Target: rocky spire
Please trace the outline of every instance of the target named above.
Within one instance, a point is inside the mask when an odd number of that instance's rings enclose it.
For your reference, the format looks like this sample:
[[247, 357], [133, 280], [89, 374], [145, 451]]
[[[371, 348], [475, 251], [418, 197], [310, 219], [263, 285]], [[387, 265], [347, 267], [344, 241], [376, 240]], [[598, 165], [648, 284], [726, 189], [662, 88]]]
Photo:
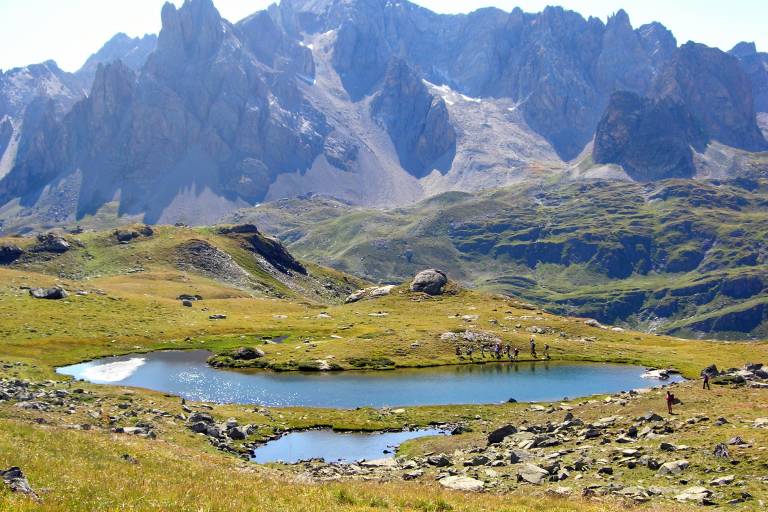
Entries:
[[180, 63], [209, 58], [217, 51], [223, 39], [224, 33], [221, 16], [211, 0], [187, 0], [179, 10], [169, 1], [163, 7], [161, 15], [162, 23], [162, 28], [158, 39], [157, 54], [159, 61], [168, 66], [174, 66]]

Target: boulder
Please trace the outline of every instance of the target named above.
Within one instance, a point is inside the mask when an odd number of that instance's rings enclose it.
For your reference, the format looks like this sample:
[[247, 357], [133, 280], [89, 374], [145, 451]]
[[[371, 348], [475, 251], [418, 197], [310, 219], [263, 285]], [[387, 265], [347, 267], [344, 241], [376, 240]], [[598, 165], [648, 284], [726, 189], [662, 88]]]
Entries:
[[717, 478], [710, 481], [710, 485], [715, 486], [721, 486], [728, 485], [732, 484], [735, 480], [735, 475], [729, 475]]
[[71, 247], [70, 243], [60, 236], [52, 233], [42, 234], [37, 236], [37, 244], [32, 247], [31, 252], [63, 253], [68, 251]]
[[464, 462], [463, 465], [467, 467], [471, 467], [484, 466], [488, 464], [490, 460], [487, 456], [483, 455], [477, 455], [471, 459]]
[[214, 424], [214, 419], [210, 414], [201, 412], [193, 412], [190, 416], [187, 422], [191, 424], [201, 422], [210, 425]]
[[432, 455], [427, 458], [427, 464], [437, 467], [446, 467], [451, 465], [451, 460], [444, 454], [437, 455]]
[[720, 443], [714, 448], [713, 453], [714, 456], [720, 458], [724, 458], [726, 459], [730, 457], [730, 455], [729, 451], [727, 447], [724, 443]]
[[435, 269], [430, 269], [418, 273], [413, 280], [410, 286], [410, 290], [413, 292], [422, 292], [431, 295], [438, 295], [442, 294], [444, 288], [448, 282], [447, 275], [442, 271]]
[[203, 297], [199, 295], [182, 294], [177, 297], [177, 300], [185, 301], [183, 300], [192, 301], [202, 301]]
[[17, 246], [13, 245], [0, 245], [0, 265], [7, 265], [12, 263], [18, 259], [23, 255], [23, 250]]
[[518, 470], [518, 481], [524, 481], [536, 485], [541, 485], [549, 476], [549, 472], [544, 469], [533, 464], [523, 464]]
[[252, 360], [264, 357], [266, 352], [258, 348], [248, 347], [241, 347], [232, 351], [232, 358], [238, 360]]
[[500, 443], [507, 437], [518, 432], [517, 428], [512, 425], [506, 425], [491, 432], [488, 436], [488, 444], [496, 444]]
[[140, 234], [136, 231], [130, 230], [115, 230], [114, 234], [116, 238], [119, 242], [126, 243], [131, 241], [136, 238], [140, 238]]
[[687, 469], [690, 465], [689, 461], [685, 460], [679, 460], [662, 464], [658, 471], [658, 475], [677, 475], [681, 473]]
[[703, 487], [698, 486], [696, 487], [692, 487], [685, 490], [680, 494], [675, 497], [676, 500], [682, 502], [693, 502], [704, 505], [713, 504], [709, 498], [714, 494], [709, 490]]
[[32, 489], [26, 477], [20, 468], [16, 467], [12, 467], [6, 470], [0, 470], [0, 477], [4, 483], [12, 492], [16, 492], [27, 495], [36, 499], [39, 497], [37, 495]]
[[345, 301], [348, 304], [357, 302], [366, 299], [371, 299], [383, 297], [391, 294], [392, 290], [396, 287], [393, 285], [386, 285], [388, 286], [374, 287], [358, 290], [347, 297]]
[[485, 484], [481, 481], [470, 477], [462, 476], [449, 476], [439, 480], [439, 484], [449, 489], [461, 491], [474, 492], [483, 490]]
[[59, 287], [54, 287], [50, 288], [33, 288], [29, 290], [30, 295], [36, 299], [40, 299], [57, 300], [64, 299], [68, 297], [68, 293], [63, 289]]

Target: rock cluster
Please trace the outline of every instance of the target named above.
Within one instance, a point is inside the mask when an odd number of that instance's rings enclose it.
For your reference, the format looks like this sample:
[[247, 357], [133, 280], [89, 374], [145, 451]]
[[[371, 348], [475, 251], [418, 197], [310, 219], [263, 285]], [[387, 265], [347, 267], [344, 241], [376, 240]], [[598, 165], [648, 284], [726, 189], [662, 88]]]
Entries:
[[393, 285], [389, 285], [385, 286], [380, 286], [367, 288], [358, 290], [348, 296], [344, 302], [348, 304], [358, 302], [362, 300], [380, 298], [391, 294], [392, 290], [396, 287]]
[[712, 384], [721, 385], [727, 385], [732, 384], [739, 385], [743, 385], [747, 384], [752, 387], [768, 389], [768, 369], [764, 367], [762, 363], [750, 363], [741, 368], [731, 368], [721, 371], [714, 364], [709, 366], [701, 371], [701, 376], [708, 375], [711, 379]]
[[240, 426], [236, 420], [231, 418], [224, 422], [217, 422], [210, 413], [203, 412], [192, 412], [187, 419], [186, 424], [190, 431], [205, 436], [213, 446], [222, 451], [238, 455], [247, 459], [250, 452], [250, 447], [243, 445], [236, 447], [234, 443], [243, 441], [253, 434], [257, 431], [257, 427], [253, 425]]

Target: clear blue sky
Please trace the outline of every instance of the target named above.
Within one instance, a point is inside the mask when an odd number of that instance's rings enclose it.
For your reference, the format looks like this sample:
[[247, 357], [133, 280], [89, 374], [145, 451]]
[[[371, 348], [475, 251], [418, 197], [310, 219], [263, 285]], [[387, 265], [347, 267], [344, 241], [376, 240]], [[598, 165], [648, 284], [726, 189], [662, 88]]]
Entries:
[[[51, 59], [56, 60], [62, 68], [72, 71], [80, 67], [86, 58], [117, 32], [124, 32], [133, 36], [157, 32], [160, 27], [160, 9], [165, 0], [0, 0], [0, 70]], [[508, 11], [517, 6], [529, 12], [539, 11], [549, 4], [561, 5], [584, 14], [605, 18], [622, 7], [629, 13], [634, 26], [653, 21], [660, 21], [673, 31], [681, 43], [692, 40], [727, 49], [742, 40], [755, 41], [761, 50], [768, 51], [768, 0], [602, 0], [415, 0], [420, 4], [438, 12], [466, 12], [485, 6], [495, 6]], [[233, 22], [268, 5], [272, 0], [214, 0], [224, 17]], [[178, 5], [184, 0], [173, 0]]]

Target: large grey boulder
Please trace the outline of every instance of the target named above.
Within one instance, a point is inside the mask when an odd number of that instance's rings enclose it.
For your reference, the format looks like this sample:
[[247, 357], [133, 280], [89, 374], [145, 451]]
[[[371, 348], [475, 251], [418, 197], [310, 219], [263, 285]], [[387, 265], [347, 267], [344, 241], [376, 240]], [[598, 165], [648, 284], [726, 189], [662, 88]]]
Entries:
[[442, 271], [435, 269], [429, 269], [418, 273], [413, 280], [410, 286], [410, 290], [414, 292], [422, 292], [431, 295], [439, 295], [443, 293], [443, 290], [448, 281], [447, 275]]

